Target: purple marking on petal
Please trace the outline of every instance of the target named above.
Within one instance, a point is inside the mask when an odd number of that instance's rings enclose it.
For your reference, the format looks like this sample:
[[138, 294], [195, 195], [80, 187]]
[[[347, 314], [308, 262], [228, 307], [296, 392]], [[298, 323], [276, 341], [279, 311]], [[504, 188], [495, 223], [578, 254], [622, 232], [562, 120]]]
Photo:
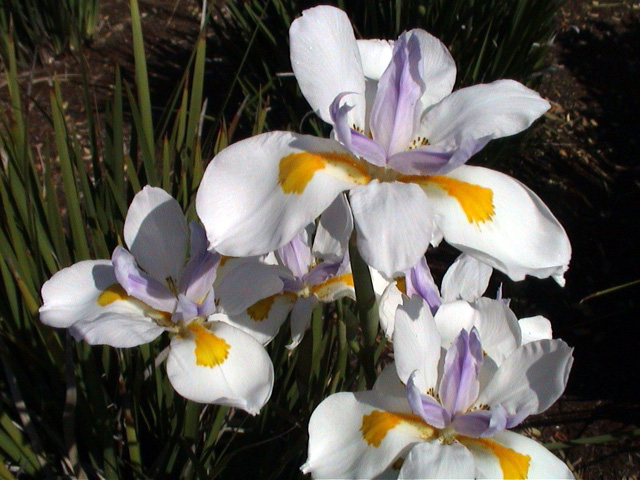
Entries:
[[179, 294], [178, 299], [177, 306], [175, 311], [172, 315], [172, 320], [175, 322], [187, 322], [194, 319], [198, 317], [198, 304], [189, 299], [185, 295]]
[[172, 313], [176, 305], [176, 298], [166, 285], [151, 277], [139, 269], [132, 254], [122, 247], [117, 245], [112, 255], [112, 261], [114, 268], [116, 278], [127, 294], [136, 298], [142, 301], [153, 308], [160, 311]]
[[445, 147], [441, 145], [428, 145], [405, 151], [394, 154], [389, 160], [389, 166], [395, 170], [407, 175], [441, 175], [446, 174], [465, 163], [491, 140], [490, 135], [479, 139], [472, 138], [468, 138], [462, 142], [459, 146], [451, 147]]
[[452, 423], [453, 428], [459, 433], [463, 435], [476, 438], [493, 436], [498, 432], [504, 430], [507, 426], [507, 412], [502, 406], [498, 406], [489, 410], [478, 410], [458, 415], [453, 418]]
[[351, 150], [351, 128], [348, 119], [348, 113], [355, 107], [347, 104], [341, 105], [339, 104], [345, 96], [355, 93], [353, 92], [343, 92], [335, 97], [330, 106], [329, 110], [336, 136], [339, 142], [343, 144], [347, 149]]
[[191, 257], [181, 274], [178, 287], [180, 292], [189, 298], [192, 302], [201, 303], [212, 287], [217, 275], [217, 269], [220, 258], [219, 254], [206, 250], [200, 250], [199, 256]]
[[303, 231], [296, 235], [289, 243], [278, 249], [277, 253], [281, 263], [288, 268], [292, 272], [294, 276], [300, 279], [309, 272], [312, 261], [311, 249], [305, 240], [305, 236], [306, 232]]
[[189, 225], [190, 229], [190, 256], [191, 258], [200, 256], [206, 252], [208, 248], [208, 241], [204, 227], [195, 221], [191, 221]]
[[514, 415], [507, 414], [506, 428], [512, 428], [517, 426], [536, 410], [532, 405], [527, 407], [523, 408]]
[[414, 378], [417, 373], [416, 369], [410, 376], [407, 382], [406, 394], [408, 402], [413, 412], [424, 420], [428, 424], [436, 428], [445, 428], [451, 421], [451, 416], [434, 398], [428, 395], [422, 395], [418, 388], [414, 382]]
[[335, 98], [330, 107], [331, 117], [334, 123], [334, 130], [337, 140], [341, 143], [353, 154], [364, 159], [368, 162], [378, 166], [385, 166], [387, 159], [384, 149], [374, 141], [365, 135], [356, 131], [349, 126], [348, 121], [348, 112], [354, 107], [346, 105], [340, 106], [340, 102], [344, 96], [350, 93], [342, 93]]
[[326, 261], [317, 265], [307, 274], [301, 279], [305, 285], [316, 285], [324, 283], [326, 280], [339, 274], [340, 270], [343, 269], [343, 262], [341, 261], [333, 262], [335, 261]]
[[406, 272], [405, 276], [406, 290], [407, 296], [420, 295], [427, 303], [434, 315], [442, 303], [438, 289], [431, 274], [427, 263], [425, 257], [423, 257], [416, 265]]
[[375, 141], [383, 147], [388, 157], [396, 153], [407, 149], [412, 139], [417, 119], [415, 110], [424, 89], [418, 70], [421, 56], [420, 46], [417, 39], [409, 32], [401, 35], [395, 43], [391, 61], [379, 81], [377, 94], [372, 108], [370, 120], [372, 135]]
[[477, 398], [479, 391], [478, 373], [483, 361], [482, 349], [475, 326], [469, 334], [464, 328], [448, 349], [445, 357], [444, 370], [439, 390], [439, 394], [443, 405], [450, 414], [454, 415], [467, 411]]

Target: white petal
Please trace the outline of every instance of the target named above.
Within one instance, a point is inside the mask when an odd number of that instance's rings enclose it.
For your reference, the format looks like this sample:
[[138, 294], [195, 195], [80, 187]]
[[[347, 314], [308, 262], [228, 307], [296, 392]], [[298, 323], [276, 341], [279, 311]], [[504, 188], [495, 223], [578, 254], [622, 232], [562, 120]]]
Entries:
[[449, 302], [460, 299], [472, 302], [479, 298], [487, 289], [493, 269], [487, 265], [466, 254], [460, 254], [449, 268], [443, 277], [441, 291], [444, 302]]
[[362, 257], [369, 265], [390, 277], [414, 266], [427, 249], [433, 228], [433, 222], [430, 204], [423, 192], [417, 185], [410, 183], [380, 183], [376, 181], [362, 187], [352, 189], [349, 196], [357, 233], [357, 244]]
[[[421, 441], [419, 429], [404, 421], [394, 422], [393, 412], [404, 414], [410, 413], [406, 399], [387, 397], [372, 391], [353, 393], [344, 392], [332, 395], [323, 401], [312, 414], [309, 426], [309, 438], [308, 459], [301, 469], [305, 473], [311, 473], [314, 478], [372, 478], [384, 471], [408, 450], [415, 443]], [[366, 428], [368, 421], [370, 426], [378, 426], [381, 428]]]
[[[365, 81], [366, 113], [365, 126], [369, 126], [369, 119], [372, 107], [376, 97], [378, 86], [378, 81], [388, 66], [391, 60], [393, 51], [393, 41], [381, 40], [376, 39], [372, 40], [356, 40], [360, 53]], [[368, 129], [364, 128], [365, 133], [368, 133]]]
[[134, 197], [127, 213], [124, 226], [124, 239], [139, 266], [156, 279], [164, 281], [168, 276], [177, 281], [184, 266], [189, 246], [189, 231], [185, 217], [178, 202], [161, 188], [146, 186]]
[[484, 297], [477, 300], [474, 305], [474, 325], [478, 330], [481, 340], [483, 350], [499, 365], [512, 353], [521, 345], [521, 333], [517, 318], [513, 312], [501, 301]]
[[98, 304], [98, 299], [105, 289], [113, 285], [118, 285], [111, 260], [85, 260], [59, 271], [43, 284], [41, 291], [43, 303], [39, 310], [41, 321], [47, 325], [60, 328], [68, 328], [77, 321], [93, 319], [105, 312], [104, 307]]
[[219, 273], [215, 287], [215, 295], [219, 302], [220, 309], [225, 313], [231, 315], [241, 314], [246, 309], [260, 300], [282, 292], [284, 284], [281, 278], [282, 274], [291, 275], [284, 268], [276, 265], [268, 265], [256, 257], [242, 260], [234, 259], [227, 260], [221, 274]]
[[434, 316], [434, 319], [439, 333], [442, 339], [442, 347], [448, 349], [454, 340], [460, 333], [463, 328], [469, 332], [474, 325], [475, 316], [476, 312], [472, 306], [466, 301], [459, 300], [457, 301], [442, 304]]
[[388, 339], [392, 339], [394, 330], [396, 310], [402, 303], [402, 294], [394, 281], [386, 287], [378, 302], [378, 309], [380, 325]]
[[176, 336], [172, 339], [170, 352], [167, 363], [167, 373], [172, 386], [181, 395], [191, 400], [202, 403], [212, 403], [240, 408], [253, 415], [257, 414], [270, 397], [274, 379], [273, 366], [265, 348], [253, 338], [240, 330], [221, 322], [215, 322], [208, 325], [200, 326], [185, 331], [185, 337]]
[[390, 364], [386, 365], [378, 376], [373, 386], [373, 390], [383, 395], [406, 399], [407, 393], [407, 389], [398, 376], [395, 362], [391, 362]]
[[232, 315], [216, 314], [209, 318], [213, 321], [223, 321], [246, 332], [262, 344], [266, 345], [275, 337], [279, 330], [286, 320], [294, 305], [296, 300], [296, 295], [289, 292], [282, 294], [277, 294], [266, 297], [254, 303], [245, 311]]
[[522, 344], [528, 343], [533, 341], [545, 339], [552, 339], [552, 329], [551, 322], [543, 316], [536, 316], [519, 319], [519, 325], [521, 329], [522, 339]]
[[[369, 180], [366, 174], [354, 167], [351, 158], [336, 141], [284, 132], [273, 132], [252, 137], [225, 148], [214, 158], [207, 168], [197, 194], [196, 205], [197, 212], [205, 227], [211, 246], [223, 255], [234, 256], [260, 255], [273, 251], [287, 243], [325, 210], [342, 191]], [[334, 161], [321, 156], [322, 152], [339, 160]], [[361, 176], [354, 180], [356, 174]]]
[[297, 300], [291, 312], [291, 332], [292, 342], [286, 347], [290, 349], [297, 347], [302, 340], [307, 329], [310, 328], [313, 308], [317, 305], [318, 299], [314, 294], [306, 298], [301, 298]]
[[423, 442], [416, 445], [411, 449], [400, 470], [399, 479], [452, 479], [473, 478], [475, 474], [474, 458], [471, 452], [459, 443], [445, 444], [435, 441], [433, 442]]
[[313, 244], [313, 255], [322, 259], [337, 260], [343, 258], [348, 249], [348, 243], [353, 230], [353, 218], [345, 194], [340, 194], [329, 207], [320, 217]]
[[388, 66], [391, 60], [393, 51], [393, 41], [382, 40], [378, 39], [369, 39], [367, 40], [357, 40], [357, 45], [359, 50], [364, 76], [368, 79], [378, 81]]
[[356, 106], [349, 114], [358, 127], [364, 127], [365, 102], [365, 82], [358, 48], [350, 21], [344, 12], [336, 8], [328, 6], [321, 6], [304, 11], [302, 16], [292, 22], [290, 29], [290, 48], [293, 71], [303, 94], [313, 109], [325, 122], [332, 123], [329, 108], [335, 97], [344, 92], [352, 92], [358, 94], [349, 96], [348, 103]]
[[555, 479], [571, 479], [575, 478], [567, 466], [551, 452], [537, 442], [522, 435], [508, 431], [502, 431], [488, 439], [468, 439], [464, 441], [465, 446], [471, 451], [474, 457], [476, 468], [476, 478], [494, 479], [499, 478]]
[[533, 192], [516, 180], [501, 173], [480, 167], [464, 165], [445, 176], [432, 177], [424, 186], [435, 213], [435, 221], [448, 243], [475, 257], [480, 261], [502, 271], [514, 280], [522, 280], [528, 274], [542, 279], [551, 276], [560, 282], [571, 258], [571, 247], [565, 231], [546, 206]]
[[438, 102], [451, 93], [455, 82], [456, 74], [456, 70], [455, 61], [444, 44], [439, 40], [425, 31], [419, 29], [415, 29], [410, 31], [414, 40], [409, 41], [418, 41], [421, 53], [418, 69], [418, 73], [423, 82], [425, 89], [419, 101], [421, 106], [415, 110], [420, 113], [426, 110]]
[[150, 318], [144, 315], [141, 308], [136, 308], [135, 304], [126, 301], [116, 303], [99, 317], [91, 320], [81, 320], [73, 324], [70, 328], [70, 332], [75, 339], [81, 339], [92, 345], [107, 345], [119, 348], [130, 348], [151, 342], [165, 331], [164, 327], [159, 326]]
[[540, 340], [523, 345], [514, 352], [501, 363], [498, 370], [488, 384], [479, 394], [476, 404], [494, 405], [501, 404], [511, 416], [519, 412], [526, 411], [530, 414], [540, 413], [550, 407], [560, 396], [566, 387], [568, 377], [573, 361], [572, 353], [573, 349], [561, 340]]
[[395, 319], [395, 325], [393, 341], [394, 345], [396, 368], [400, 379], [406, 384], [409, 377], [415, 370], [419, 371], [415, 378], [415, 382], [422, 393], [427, 393], [431, 388], [436, 389], [438, 377], [438, 366], [441, 355], [441, 340], [428, 304], [419, 296], [415, 296], [405, 301], [404, 304], [398, 307]]
[[476, 85], [459, 90], [446, 97], [423, 116], [418, 134], [428, 139], [430, 144], [448, 147], [460, 146], [467, 138], [479, 139], [484, 137], [499, 138], [519, 133], [527, 128], [550, 108], [550, 104], [534, 91], [513, 80], [501, 80], [488, 84]]

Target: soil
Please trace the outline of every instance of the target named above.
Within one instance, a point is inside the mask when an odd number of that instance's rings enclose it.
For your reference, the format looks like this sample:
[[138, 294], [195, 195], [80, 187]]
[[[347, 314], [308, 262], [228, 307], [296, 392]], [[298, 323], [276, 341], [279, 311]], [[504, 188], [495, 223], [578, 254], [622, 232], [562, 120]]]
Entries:
[[[563, 290], [552, 282], [532, 280], [518, 284], [506, 282], [507, 293], [514, 297], [513, 308], [521, 316], [543, 314], [552, 320], [556, 335], [575, 347], [575, 362], [566, 395], [546, 413], [528, 421], [524, 431], [542, 442], [569, 442], [578, 439], [612, 434], [620, 438], [603, 443], [570, 446], [556, 451], [581, 479], [619, 478], [634, 479], [640, 478], [640, 438], [637, 431], [640, 421], [638, 349], [639, 283], [602, 295], [593, 294], [640, 279], [640, 256], [637, 251], [640, 234], [638, 215], [640, 204], [640, 93], [640, 0], [607, 3], [588, 0], [568, 0], [557, 16], [557, 33], [551, 49], [551, 67], [543, 74], [538, 91], [554, 105], [525, 151], [499, 168], [523, 181], [544, 200], [567, 230], [575, 251]], [[81, 81], [83, 63], [91, 80], [91, 103], [101, 112], [111, 92], [117, 64], [126, 80], [132, 77], [133, 67], [128, 2], [102, 0], [101, 17], [95, 38], [81, 50], [54, 57], [41, 52], [44, 62], [20, 74], [27, 96], [32, 144], [42, 147], [50, 138], [46, 116], [51, 80], [54, 74], [60, 82], [68, 119], [76, 125], [79, 138], [85, 130]], [[160, 102], [180, 78], [199, 28], [199, 2], [192, 0], [140, 1], [153, 98]], [[0, 101], [6, 106], [6, 85], [0, 77]]]

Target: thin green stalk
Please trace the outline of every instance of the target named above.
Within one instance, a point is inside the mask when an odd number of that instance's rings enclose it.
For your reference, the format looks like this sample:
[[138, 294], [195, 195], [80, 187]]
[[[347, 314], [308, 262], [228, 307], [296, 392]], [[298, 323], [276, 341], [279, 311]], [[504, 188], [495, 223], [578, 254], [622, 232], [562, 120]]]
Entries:
[[148, 76], [142, 32], [140, 14], [137, 0], [130, 0], [131, 20], [134, 59], [135, 63], [135, 76], [138, 106], [142, 130], [139, 137], [144, 144], [143, 152], [145, 169], [147, 180], [149, 184], [156, 185], [156, 177], [153, 163], [154, 141], [152, 113], [150, 95]]
[[377, 376], [375, 366], [375, 360], [376, 340], [378, 332], [379, 317], [376, 307], [376, 298], [372, 283], [368, 265], [364, 261], [360, 255], [353, 237], [349, 247], [351, 265], [358, 310], [363, 339], [363, 344], [361, 352], [361, 357], [367, 381], [368, 387], [372, 387]]

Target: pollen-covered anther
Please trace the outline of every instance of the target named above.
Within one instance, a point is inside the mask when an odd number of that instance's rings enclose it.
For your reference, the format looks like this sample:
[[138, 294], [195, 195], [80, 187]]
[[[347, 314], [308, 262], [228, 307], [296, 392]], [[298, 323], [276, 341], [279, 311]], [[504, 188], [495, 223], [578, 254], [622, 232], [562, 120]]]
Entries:
[[408, 150], [411, 150], [420, 147], [424, 146], [429, 145], [429, 140], [425, 137], [418, 136], [413, 140], [412, 141], [408, 147]]

